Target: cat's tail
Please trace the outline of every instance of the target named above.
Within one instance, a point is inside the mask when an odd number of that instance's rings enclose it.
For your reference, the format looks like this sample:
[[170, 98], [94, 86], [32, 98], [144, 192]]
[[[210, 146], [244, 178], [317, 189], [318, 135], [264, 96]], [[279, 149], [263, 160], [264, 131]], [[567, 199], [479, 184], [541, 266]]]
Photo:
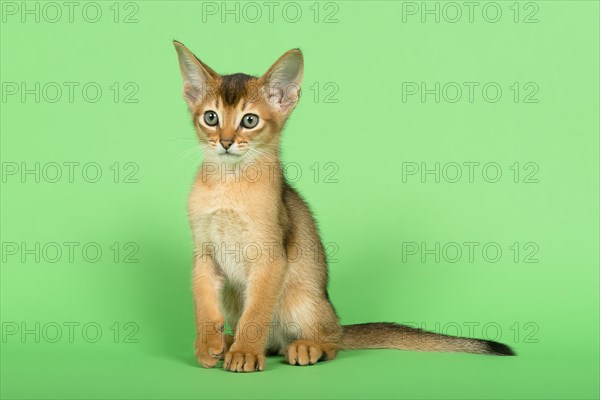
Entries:
[[449, 336], [393, 323], [383, 322], [379, 323], [368, 323], [342, 326], [343, 332], [340, 346], [341, 350], [360, 349], [392, 349], [437, 352], [462, 352], [480, 354], [506, 356], [512, 356], [517, 354], [508, 346], [494, 341]]

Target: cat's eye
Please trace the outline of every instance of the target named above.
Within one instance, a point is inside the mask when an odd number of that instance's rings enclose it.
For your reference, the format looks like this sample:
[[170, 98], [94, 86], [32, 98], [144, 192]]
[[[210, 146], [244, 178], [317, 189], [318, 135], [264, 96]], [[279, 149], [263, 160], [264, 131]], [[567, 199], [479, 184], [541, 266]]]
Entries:
[[242, 119], [241, 124], [244, 128], [251, 129], [257, 126], [257, 125], [259, 121], [259, 117], [255, 114], [245, 114]]
[[218, 115], [213, 111], [209, 111], [211, 110], [204, 112], [204, 121], [207, 125], [212, 126], [216, 126], [218, 123]]

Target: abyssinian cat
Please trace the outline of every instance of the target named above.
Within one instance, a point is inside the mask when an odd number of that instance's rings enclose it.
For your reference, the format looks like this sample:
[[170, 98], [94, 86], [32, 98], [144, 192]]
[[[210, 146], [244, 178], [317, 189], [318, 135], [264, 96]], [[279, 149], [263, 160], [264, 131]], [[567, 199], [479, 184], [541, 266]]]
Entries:
[[[514, 355], [507, 345], [491, 341], [442, 335], [392, 323], [371, 323], [341, 326], [327, 293], [327, 262], [315, 221], [305, 201], [285, 180], [279, 157], [279, 142], [284, 125], [298, 101], [303, 77], [303, 55], [299, 49], [288, 50], [260, 78], [244, 74], [220, 75], [193, 55], [183, 44], [175, 41], [183, 82], [183, 96], [188, 106], [198, 138], [204, 150], [204, 158], [189, 198], [189, 216], [194, 243], [193, 292], [197, 335], [195, 350], [198, 361], [203, 367], [213, 367], [222, 359], [225, 370], [242, 372], [263, 371], [266, 354], [283, 354], [290, 365], [311, 365], [320, 360], [332, 360], [339, 350], [381, 348], [409, 350], [463, 352], [496, 355]], [[234, 329], [234, 336], [224, 334], [224, 322]]]

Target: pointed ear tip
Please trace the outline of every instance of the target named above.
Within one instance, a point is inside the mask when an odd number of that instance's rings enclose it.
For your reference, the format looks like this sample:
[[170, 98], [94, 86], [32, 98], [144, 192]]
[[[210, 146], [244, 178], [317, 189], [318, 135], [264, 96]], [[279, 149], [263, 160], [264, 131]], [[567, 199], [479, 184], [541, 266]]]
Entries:
[[286, 52], [285, 56], [295, 58], [301, 62], [303, 62], [304, 59], [302, 51], [298, 48], [294, 48]]
[[172, 42], [174, 46], [178, 52], [181, 50], [187, 50], [187, 48], [184, 44], [179, 41], [174, 39]]

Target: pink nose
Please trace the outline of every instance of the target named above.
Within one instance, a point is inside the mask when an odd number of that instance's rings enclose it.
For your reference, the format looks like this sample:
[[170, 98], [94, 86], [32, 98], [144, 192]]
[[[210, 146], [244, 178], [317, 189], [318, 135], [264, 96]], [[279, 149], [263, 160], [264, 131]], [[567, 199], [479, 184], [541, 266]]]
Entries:
[[222, 145], [225, 150], [229, 149], [233, 143], [233, 141], [231, 140], [220, 140], [221, 145]]

